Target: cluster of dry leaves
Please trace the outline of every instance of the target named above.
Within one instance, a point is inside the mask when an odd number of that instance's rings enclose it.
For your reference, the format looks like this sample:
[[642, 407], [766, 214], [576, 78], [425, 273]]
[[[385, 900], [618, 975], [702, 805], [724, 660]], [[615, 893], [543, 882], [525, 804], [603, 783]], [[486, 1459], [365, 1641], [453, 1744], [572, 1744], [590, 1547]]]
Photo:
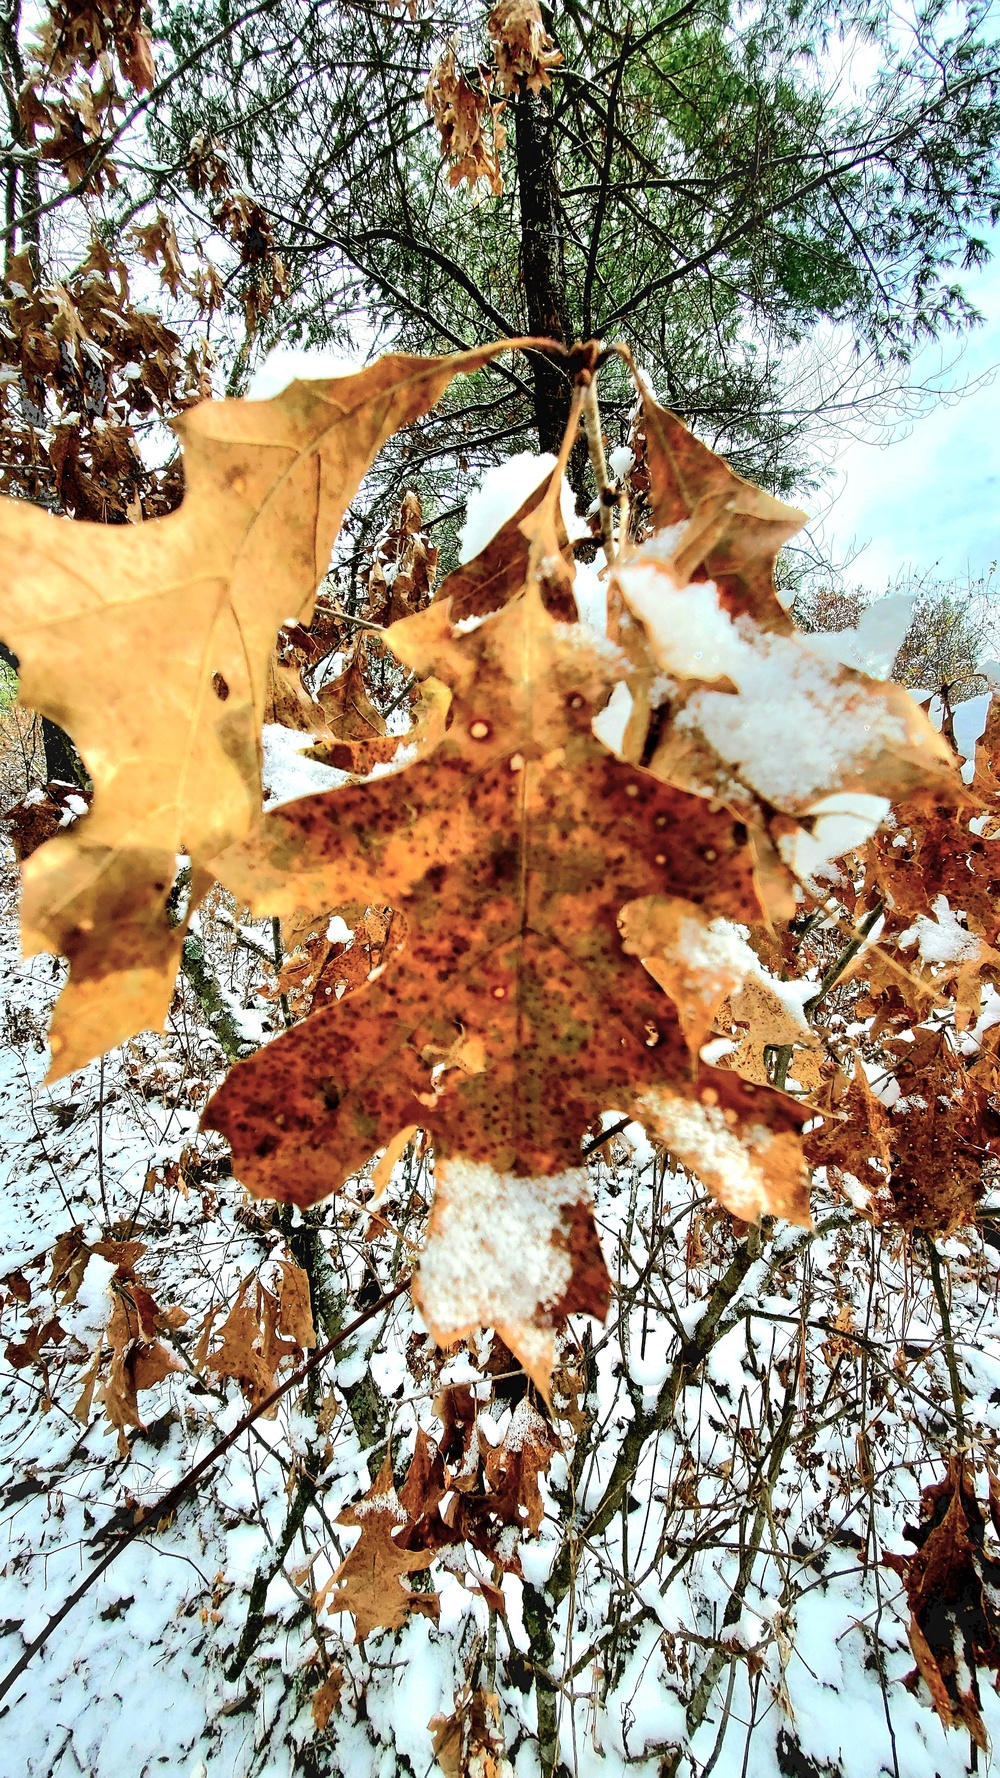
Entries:
[[[204, 1117], [231, 1142], [236, 1175], [255, 1195], [305, 1206], [333, 1194], [382, 1150], [377, 1186], [412, 1140], [432, 1145], [437, 1192], [413, 1287], [424, 1321], [442, 1346], [491, 1326], [547, 1402], [560, 1326], [574, 1310], [603, 1317], [611, 1288], [593, 1219], [583, 1144], [601, 1138], [603, 1114], [636, 1122], [742, 1223], [772, 1214], [807, 1223], [811, 1165], [871, 1218], [938, 1233], [970, 1221], [1000, 1135], [1000, 1026], [962, 1048], [1000, 966], [991, 837], [998, 828], [1000, 717], [992, 716], [968, 787], [951, 748], [905, 691], [825, 658], [796, 630], [774, 590], [774, 560], [803, 516], [738, 478], [637, 382], [639, 400], [629, 489], [606, 489], [606, 631], [579, 619], [575, 559], [559, 512], [563, 469], [593, 387], [597, 348], [580, 353], [580, 389], [559, 465], [477, 556], [439, 582], [414, 495], [373, 557], [365, 612], [346, 614], [322, 587], [343, 515], [381, 444], [507, 344], [438, 360], [390, 356], [351, 377], [293, 384], [271, 402], [204, 402], [182, 416], [186, 494], [179, 509], [134, 525], [66, 524], [20, 500], [0, 504], [5, 640], [21, 661], [21, 697], [71, 733], [94, 780], [90, 810], [23, 811], [25, 952], [57, 951], [71, 966], [51, 1030], [54, 1078], [166, 1019], [187, 922], [214, 880], [283, 925], [285, 957], [269, 991], [288, 1009], [289, 1029], [231, 1072]], [[323, 1601], [354, 1613], [359, 1637], [435, 1600], [402, 1579], [470, 1543], [502, 1572], [541, 1515], [537, 1477], [557, 1447], [547, 1421], [525, 1394], [502, 1445], [482, 1448], [472, 1400], [453, 1388], [439, 1402], [445, 1432], [437, 1451], [422, 1436], [398, 1492], [390, 1464], [345, 1520], [362, 1533]], [[966, 1602], [965, 1570], [989, 1568], [969, 1474], [955, 1470], [907, 1569], [918, 1664], [943, 1719], [976, 1726], [956, 1637], [992, 1662], [991, 1618], [935, 1620], [942, 1562]], [[287, 1259], [269, 1288], [248, 1277], [223, 1325], [204, 1325], [194, 1361], [264, 1403], [281, 1367], [315, 1344], [305, 1274]], [[159, 1310], [135, 1271], [142, 1248], [129, 1240], [92, 1249], [114, 1265], [111, 1315], [87, 1376], [118, 1428], [138, 1425], [137, 1393], [178, 1361], [163, 1344], [182, 1310]], [[266, 720], [304, 732], [314, 757], [347, 773], [341, 787], [261, 812], [261, 736]], [[477, 1691], [440, 1732], [446, 1762], [493, 1743], [490, 1695]], [[855, 1038], [823, 1026], [833, 986], [857, 994]], [[58, 1278], [69, 1299], [87, 1256], [67, 1239]], [[411, 724], [388, 733], [388, 692]]]
[[[449, 183], [454, 187], [465, 181], [473, 191], [482, 180], [496, 197], [504, 190], [500, 156], [506, 144], [506, 129], [501, 120], [510, 93], [521, 90], [536, 92], [551, 84], [550, 70], [563, 60], [544, 26], [537, 0], [500, 0], [488, 16], [487, 25], [494, 57], [493, 67], [478, 65], [472, 79], [459, 60], [459, 37], [452, 38], [435, 64], [425, 89], [425, 103], [439, 131], [441, 159], [449, 164]], [[498, 86], [503, 97], [493, 97]]]
[[[0, 406], [5, 442], [0, 488], [77, 517], [115, 523], [133, 522], [174, 510], [184, 490], [179, 457], [158, 466], [140, 444], [151, 422], [169, 419], [209, 395], [213, 356], [206, 328], [231, 293], [242, 309], [247, 345], [275, 302], [288, 296], [287, 278], [266, 210], [242, 188], [220, 142], [202, 133], [192, 139], [186, 172], [189, 190], [204, 201], [213, 231], [232, 252], [233, 265], [223, 274], [196, 235], [185, 255], [170, 217], [159, 208], [150, 220], [130, 226], [117, 241], [84, 218], [93, 237], [80, 263], [63, 278], [46, 276], [39, 258], [33, 203], [41, 203], [38, 179], [21, 190], [26, 212], [21, 251], [7, 256], [0, 312]], [[131, 0], [91, 0], [55, 5], [43, 14], [17, 99], [18, 143], [24, 164], [53, 165], [71, 194], [115, 189], [120, 181], [114, 155], [138, 96], [153, 89], [156, 73], [145, 11]], [[154, 270], [178, 313], [172, 325], [134, 293], [145, 268]]]

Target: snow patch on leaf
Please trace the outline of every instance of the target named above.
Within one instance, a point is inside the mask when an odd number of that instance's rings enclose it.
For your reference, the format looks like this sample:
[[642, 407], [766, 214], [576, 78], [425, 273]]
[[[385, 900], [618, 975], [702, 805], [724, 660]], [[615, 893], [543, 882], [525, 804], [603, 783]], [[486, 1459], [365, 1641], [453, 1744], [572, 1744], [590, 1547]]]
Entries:
[[[468, 495], [465, 520], [459, 538], [459, 560], [463, 565], [477, 557], [501, 528], [519, 509], [556, 467], [557, 458], [549, 451], [538, 455], [526, 450], [487, 470], [480, 485]], [[585, 523], [577, 517], [572, 491], [564, 476], [561, 491], [561, 513], [568, 537], [572, 540], [589, 534]]]
[[577, 1168], [549, 1178], [522, 1178], [496, 1171], [487, 1165], [457, 1157], [440, 1161], [436, 1170], [436, 1197], [427, 1246], [422, 1257], [415, 1292], [420, 1310], [435, 1339], [446, 1345], [479, 1327], [496, 1327], [532, 1376], [548, 1378], [554, 1354], [554, 1339], [546, 1312], [567, 1293], [573, 1274], [573, 1260], [565, 1239], [570, 1212], [591, 1195], [586, 1172]]

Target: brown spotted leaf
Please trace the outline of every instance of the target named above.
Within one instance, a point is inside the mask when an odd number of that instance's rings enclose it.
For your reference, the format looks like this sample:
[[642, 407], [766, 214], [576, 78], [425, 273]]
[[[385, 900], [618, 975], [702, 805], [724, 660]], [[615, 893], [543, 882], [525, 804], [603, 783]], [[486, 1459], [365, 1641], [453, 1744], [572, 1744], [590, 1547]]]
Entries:
[[598, 1113], [612, 1106], [638, 1118], [738, 1214], [752, 1219], [763, 1209], [807, 1219], [796, 1107], [775, 1095], [754, 1092], [727, 1070], [692, 1071], [685, 1040], [668, 1002], [621, 952], [616, 922], [622, 904], [648, 895], [679, 895], [712, 913], [756, 916], [752, 863], [739, 823], [612, 757], [591, 732], [591, 720], [619, 667], [619, 655], [580, 626], [553, 619], [532, 581], [498, 616], [458, 634], [446, 604], [435, 604], [387, 633], [401, 659], [453, 687], [452, 722], [432, 755], [392, 778], [301, 800], [267, 816], [255, 841], [227, 852], [216, 868], [235, 893], [267, 912], [336, 904], [379, 891], [406, 919], [407, 945], [366, 992], [322, 1011], [234, 1070], [205, 1115], [232, 1142], [237, 1173], [255, 1193], [307, 1204], [328, 1194], [403, 1128], [420, 1123], [434, 1143], [439, 1194], [417, 1293], [439, 1338], [454, 1338], [478, 1319], [497, 1326], [537, 1379], [545, 1377], [554, 1319], [576, 1307], [601, 1312], [608, 1291], [580, 1161], [581, 1138]]

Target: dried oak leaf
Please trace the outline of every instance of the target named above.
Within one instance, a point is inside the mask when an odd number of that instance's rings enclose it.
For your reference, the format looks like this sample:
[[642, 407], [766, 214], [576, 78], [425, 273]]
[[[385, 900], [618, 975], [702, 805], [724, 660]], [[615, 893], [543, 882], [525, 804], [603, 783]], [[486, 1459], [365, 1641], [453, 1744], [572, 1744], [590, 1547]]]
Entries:
[[[679, 898], [654, 897], [626, 905], [618, 916], [625, 952], [636, 956], [674, 1002], [692, 1055], [696, 1057], [710, 1031], [734, 1025], [748, 1028], [738, 1056], [730, 1057], [730, 1065], [747, 1071], [748, 1077], [766, 1085], [768, 1074], [762, 1062], [764, 1046], [786, 1045], [813, 1046], [816, 1040], [805, 1020], [803, 1004], [816, 991], [813, 983], [779, 981], [766, 970], [751, 947], [728, 922], [708, 919], [700, 908]], [[730, 1016], [721, 1017], [726, 1006]]]
[[348, 1611], [355, 1617], [357, 1642], [363, 1642], [376, 1628], [400, 1628], [412, 1609], [436, 1618], [440, 1606], [436, 1593], [413, 1593], [400, 1586], [400, 1577], [431, 1565], [433, 1551], [402, 1549], [394, 1535], [410, 1522], [394, 1487], [391, 1458], [388, 1452], [379, 1475], [365, 1497], [340, 1513], [338, 1523], [361, 1527], [361, 1537], [329, 1581], [319, 1590], [314, 1601], [317, 1612], [325, 1608], [330, 1614]]
[[404, 495], [397, 515], [377, 545], [369, 573], [365, 603], [361, 614], [372, 623], [384, 626], [422, 608], [430, 601], [439, 552], [423, 529], [422, 503], [416, 491], [408, 490]]
[[641, 422], [649, 484], [648, 499], [656, 532], [683, 526], [683, 535], [678, 535], [677, 574], [679, 584], [710, 580], [718, 586], [722, 607], [733, 617], [750, 614], [764, 629], [790, 634], [794, 627], [775, 592], [775, 564], [782, 546], [806, 523], [807, 513], [782, 503], [732, 471], [726, 462], [696, 438], [679, 418], [643, 391]]
[[29, 790], [24, 797], [6, 809], [0, 817], [18, 861], [22, 863], [41, 846], [85, 813], [91, 797], [74, 784], [52, 781], [42, 789]]
[[897, 944], [904, 952], [916, 945], [927, 975], [938, 987], [947, 982], [951, 987], [956, 1027], [960, 1032], [979, 1019], [981, 1007], [981, 989], [984, 976], [995, 983], [1000, 969], [1000, 954], [973, 931], [968, 929], [950, 907], [946, 895], [933, 898], [933, 918], [924, 913], [918, 913], [913, 924], [897, 936]]
[[534, 93], [551, 84], [551, 69], [561, 64], [563, 59], [544, 26], [538, 0], [499, 0], [490, 14], [487, 23], [501, 86], [505, 92], [520, 90], [523, 85]]
[[896, 826], [876, 835], [863, 850], [868, 895], [880, 894], [893, 915], [913, 919], [923, 916], [940, 895], [946, 897], [951, 907], [964, 910], [970, 930], [992, 946], [1000, 939], [1000, 863], [993, 840], [969, 830], [969, 809], [936, 802], [927, 807], [906, 803], [896, 808]]
[[841, 1188], [857, 1210], [880, 1222], [891, 1213], [892, 1201], [887, 1188], [892, 1166], [889, 1112], [872, 1090], [860, 1058], [856, 1058], [850, 1078], [839, 1072], [826, 1081], [814, 1100], [814, 1107], [824, 1115], [822, 1125], [803, 1138], [806, 1152], [813, 1165], [826, 1167], [833, 1185]]
[[965, 795], [951, 749], [904, 690], [824, 660], [795, 629], [775, 593], [774, 566], [778, 551], [806, 518], [735, 475], [674, 416], [645, 396], [643, 422], [655, 535], [618, 556], [611, 579], [612, 629], [632, 659], [631, 704], [620, 745], [621, 755], [693, 794], [719, 800], [745, 820], [757, 862], [757, 887], [768, 916], [787, 919], [794, 910], [793, 882], [867, 839], [888, 812], [890, 799], [931, 792], [954, 803]]
[[[987, 1518], [976, 1496], [974, 1474], [963, 1456], [949, 1458], [947, 1477], [922, 1491], [919, 1525], [905, 1527], [904, 1535], [918, 1547], [913, 1555], [886, 1554], [882, 1560], [903, 1578], [910, 1611], [909, 1638], [917, 1667], [903, 1682], [916, 1693], [921, 1677], [926, 1683], [936, 1712], [945, 1728], [964, 1727], [979, 1748], [987, 1748], [987, 1733], [982, 1719], [978, 1667], [1000, 1671], [1000, 1549], [986, 1544]], [[991, 1476], [989, 1516], [997, 1536], [997, 1485]]]
[[[413, 1523], [399, 1538], [406, 1547], [444, 1551], [458, 1545], [459, 1559], [455, 1571], [461, 1573], [466, 1565], [459, 1551], [468, 1543], [507, 1572], [522, 1573], [518, 1548], [522, 1535], [536, 1535], [545, 1513], [538, 1480], [561, 1445], [552, 1429], [523, 1394], [516, 1404], [502, 1439], [495, 1445], [483, 1432], [479, 1419], [480, 1407], [467, 1384], [444, 1387], [434, 1399], [434, 1412], [444, 1425], [437, 1451], [419, 1430], [414, 1455], [400, 1498]], [[475, 1581], [494, 1609], [505, 1610], [503, 1596]]]
[[24, 866], [24, 954], [54, 949], [70, 959], [71, 975], [52, 1020], [53, 1079], [142, 1029], [162, 1026], [173, 990], [184, 929], [171, 924], [167, 905], [180, 852], [202, 865], [252, 826], [260, 811], [260, 730], [276, 630], [288, 613], [307, 621], [346, 507], [384, 439], [435, 404], [455, 374], [476, 368], [492, 355], [486, 348], [437, 360], [391, 355], [351, 377], [293, 384], [272, 400], [204, 402], [173, 422], [184, 443], [186, 492], [181, 508], [165, 517], [125, 527], [65, 521], [19, 500], [0, 500], [0, 545], [5, 587], [0, 633], [20, 659], [21, 698], [71, 733], [95, 782], [92, 812], [73, 832], [50, 840]]
[[[283, 1362], [296, 1359], [300, 1351], [316, 1344], [307, 1275], [291, 1261], [282, 1261], [277, 1291], [272, 1292], [251, 1275], [244, 1279], [224, 1323], [214, 1329], [212, 1312], [206, 1317], [195, 1359], [220, 1375], [235, 1378], [251, 1406], [256, 1407], [270, 1395], [276, 1386], [276, 1372]], [[212, 1335], [222, 1343], [209, 1352]], [[266, 1417], [274, 1417], [275, 1407]]]
[[339, 1664], [333, 1664], [327, 1676], [313, 1695], [311, 1706], [314, 1726], [318, 1734], [322, 1733], [327, 1727], [332, 1715], [339, 1710], [344, 1682], [344, 1670]]
[[[528, 572], [531, 522], [544, 500], [554, 504], [554, 533], [559, 550], [569, 564], [573, 560], [562, 512], [561, 498], [556, 501], [553, 479], [561, 486], [562, 467], [545, 476], [474, 557], [453, 569], [441, 583], [434, 596], [436, 603], [448, 603], [452, 625], [496, 614], [523, 590]], [[543, 601], [554, 617], [575, 621], [578, 613], [568, 577], [551, 576], [541, 584]]]
[[428, 1324], [444, 1343], [479, 1325], [494, 1326], [536, 1379], [546, 1384], [555, 1321], [574, 1308], [603, 1314], [608, 1286], [579, 1155], [582, 1133], [611, 1105], [637, 1118], [737, 1213], [752, 1219], [762, 1208], [807, 1220], [796, 1107], [716, 1069], [692, 1072], [686, 1044], [668, 1004], [623, 957], [615, 923], [621, 904], [651, 894], [678, 894], [714, 913], [755, 914], [752, 865], [739, 823], [612, 757], [591, 731], [591, 721], [620, 665], [618, 653], [580, 626], [552, 618], [534, 581], [496, 617], [457, 635], [448, 604], [435, 604], [386, 633], [400, 659], [454, 687], [451, 725], [430, 757], [378, 783], [302, 799], [267, 816], [253, 841], [230, 850], [215, 868], [236, 894], [268, 911], [339, 904], [351, 896], [384, 895], [407, 919], [407, 946], [365, 993], [323, 1010], [233, 1071], [204, 1116], [231, 1141], [237, 1174], [257, 1194], [307, 1204], [327, 1195], [400, 1130], [419, 1121], [436, 1147], [436, 1198], [415, 1293]]
[[983, 1162], [989, 1152], [1000, 1152], [1000, 1117], [990, 1106], [988, 1090], [972, 1076], [963, 1058], [951, 1054], [942, 1032], [919, 1032], [920, 1041], [890, 1039], [885, 1074], [892, 1073], [902, 1090], [891, 1106], [883, 1105], [871, 1089], [860, 1060], [845, 1094], [834, 1082], [817, 1099], [816, 1108], [826, 1114], [823, 1127], [805, 1138], [806, 1151], [814, 1164], [826, 1165], [856, 1208], [877, 1222], [890, 1222], [944, 1236], [972, 1223], [984, 1188]]
[[455, 1697], [453, 1713], [449, 1716], [438, 1714], [431, 1718], [428, 1727], [432, 1731], [434, 1756], [446, 1778], [508, 1778], [513, 1769], [506, 1757], [498, 1696], [480, 1687], [467, 1686]]
[[60, 1302], [64, 1305], [75, 1301], [93, 1248], [85, 1241], [80, 1225], [75, 1225], [58, 1237], [52, 1249], [50, 1275], [48, 1281], [49, 1289], [58, 1294]]
[[[450, 162], [449, 184], [453, 187], [466, 180], [471, 191], [483, 179], [496, 197], [503, 193], [499, 154], [505, 143], [505, 129], [498, 119], [504, 105], [491, 105], [487, 80], [481, 77], [480, 88], [474, 86], [457, 63], [455, 36], [446, 47], [433, 68], [425, 89], [424, 101], [440, 133], [440, 152], [442, 160]], [[492, 139], [485, 133], [484, 124], [489, 124]]]
[[[101, 1241], [88, 1250], [118, 1267], [107, 1288], [112, 1306], [106, 1328], [98, 1344], [73, 1412], [86, 1425], [94, 1395], [118, 1433], [119, 1452], [128, 1456], [127, 1427], [143, 1427], [137, 1395], [182, 1366], [156, 1336], [185, 1324], [188, 1316], [179, 1307], [163, 1311], [135, 1272], [135, 1266], [146, 1250], [144, 1243]], [[71, 1285], [78, 1247], [73, 1231], [58, 1243], [53, 1258], [53, 1277], [57, 1263], [69, 1262], [68, 1270], [62, 1274], [62, 1281]], [[110, 1364], [101, 1374], [105, 1351], [110, 1353]]]

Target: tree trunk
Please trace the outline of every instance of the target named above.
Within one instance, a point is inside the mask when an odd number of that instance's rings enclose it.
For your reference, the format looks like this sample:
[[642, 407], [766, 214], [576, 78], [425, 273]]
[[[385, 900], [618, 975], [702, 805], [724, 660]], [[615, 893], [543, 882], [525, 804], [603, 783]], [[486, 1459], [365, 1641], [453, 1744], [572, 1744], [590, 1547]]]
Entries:
[[[551, 96], [547, 88], [538, 93], [520, 90], [515, 101], [515, 141], [521, 225], [521, 267], [525, 293], [527, 330], [533, 334], [546, 335], [567, 345], [572, 338], [561, 229], [561, 211]], [[560, 361], [535, 353], [531, 359], [534, 390], [534, 411], [540, 450], [559, 453], [572, 399], [572, 383]], [[569, 478], [581, 493], [587, 450], [582, 438], [574, 448]]]

